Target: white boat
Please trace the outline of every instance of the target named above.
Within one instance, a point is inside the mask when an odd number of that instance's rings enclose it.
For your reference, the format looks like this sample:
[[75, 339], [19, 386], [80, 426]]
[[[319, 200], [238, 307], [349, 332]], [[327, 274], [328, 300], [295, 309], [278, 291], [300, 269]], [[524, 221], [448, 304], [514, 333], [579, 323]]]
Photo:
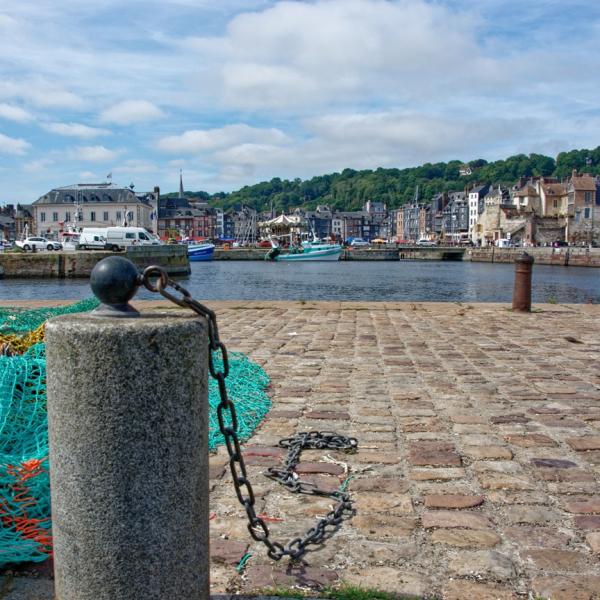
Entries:
[[266, 260], [298, 262], [299, 261], [338, 261], [342, 250], [342, 246], [338, 244], [325, 243], [312, 241], [303, 241], [300, 247], [291, 247], [287, 252], [282, 253], [279, 245], [272, 241], [272, 248], [265, 257]]

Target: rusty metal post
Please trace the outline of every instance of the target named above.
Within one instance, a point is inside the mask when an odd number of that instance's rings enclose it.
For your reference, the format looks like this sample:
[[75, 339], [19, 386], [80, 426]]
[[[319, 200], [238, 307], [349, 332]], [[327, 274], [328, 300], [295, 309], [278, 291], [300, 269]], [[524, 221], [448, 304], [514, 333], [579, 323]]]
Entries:
[[515, 259], [515, 272], [512, 308], [514, 311], [531, 312], [531, 292], [532, 270], [534, 261], [534, 257], [525, 252]]

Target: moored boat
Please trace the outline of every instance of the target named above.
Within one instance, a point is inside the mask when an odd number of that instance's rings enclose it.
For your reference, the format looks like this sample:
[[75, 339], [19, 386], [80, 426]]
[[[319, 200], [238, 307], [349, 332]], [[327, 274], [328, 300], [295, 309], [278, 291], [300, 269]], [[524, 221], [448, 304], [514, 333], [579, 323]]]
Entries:
[[190, 261], [207, 261], [212, 260], [214, 252], [215, 245], [210, 243], [203, 243], [201, 244], [188, 244], [188, 257]]
[[287, 251], [282, 253], [278, 244], [272, 242], [273, 246], [265, 258], [269, 260], [294, 262], [305, 261], [338, 261], [342, 250], [342, 245], [336, 244], [305, 241], [298, 247], [292, 247]]

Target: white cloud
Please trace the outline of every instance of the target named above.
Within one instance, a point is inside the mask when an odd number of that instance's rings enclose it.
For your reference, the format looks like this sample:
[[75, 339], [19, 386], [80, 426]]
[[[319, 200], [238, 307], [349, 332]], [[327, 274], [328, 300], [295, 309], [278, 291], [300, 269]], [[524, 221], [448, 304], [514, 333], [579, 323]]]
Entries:
[[235, 124], [218, 128], [187, 131], [180, 135], [162, 138], [156, 146], [161, 150], [171, 153], [197, 153], [237, 145], [241, 143], [269, 143], [280, 144], [286, 141], [287, 137], [281, 130], [274, 128], [263, 129], [242, 124]]
[[162, 111], [154, 104], [145, 100], [131, 100], [118, 103], [101, 112], [100, 119], [104, 122], [125, 125], [161, 118], [164, 116]]
[[32, 173], [42, 172], [46, 170], [46, 169], [55, 162], [51, 159], [47, 158], [40, 159], [34, 160], [23, 165], [23, 169], [25, 172]]
[[158, 170], [157, 166], [150, 161], [141, 159], [133, 159], [125, 161], [122, 165], [113, 167], [112, 171], [116, 173], [137, 174], [144, 173], [157, 172]]
[[37, 107], [56, 109], [62, 108], [79, 110], [84, 107], [84, 102], [81, 97], [55, 84], [50, 82], [45, 78], [36, 75], [20, 79], [12, 79], [6, 78], [0, 82], [0, 98], [9, 99], [21, 99]]
[[95, 137], [108, 135], [112, 132], [106, 129], [92, 127], [76, 123], [66, 123], [53, 122], [41, 124], [45, 130], [59, 135], [71, 137], [85, 138], [89, 139]]
[[0, 133], [0, 154], [21, 155], [25, 154], [26, 152], [31, 146], [28, 142], [22, 139], [18, 138], [13, 138]]
[[196, 49], [205, 64], [212, 61], [218, 73], [222, 96], [229, 105], [245, 109], [299, 109], [331, 103], [342, 104], [348, 101], [391, 98], [404, 101], [429, 89], [443, 87], [449, 80], [484, 85], [504, 80], [506, 74], [501, 64], [486, 57], [475, 37], [477, 21], [466, 12], [454, 12], [441, 4], [415, 0], [392, 2], [381, 0], [320, 0], [315, 2], [279, 2], [264, 11], [240, 14], [229, 23], [226, 34], [221, 37], [189, 38], [183, 42], [185, 47]]
[[74, 160], [80, 160], [88, 162], [104, 162], [114, 160], [121, 152], [108, 149], [100, 145], [94, 146], [84, 146], [76, 148], [70, 153], [70, 158]]
[[4, 103], [0, 103], [0, 117], [5, 119], [18, 122], [23, 123], [33, 120], [33, 116], [29, 112], [24, 109], [20, 107]]

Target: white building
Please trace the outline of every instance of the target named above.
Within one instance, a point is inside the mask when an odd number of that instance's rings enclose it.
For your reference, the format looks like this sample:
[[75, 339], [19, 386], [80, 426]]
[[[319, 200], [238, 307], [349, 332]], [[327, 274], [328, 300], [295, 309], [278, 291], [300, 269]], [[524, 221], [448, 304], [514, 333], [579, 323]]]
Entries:
[[484, 185], [482, 186], [477, 186], [471, 189], [468, 194], [469, 214], [469, 236], [472, 241], [475, 242], [474, 233], [478, 218], [484, 208], [484, 204], [483, 200], [489, 189], [489, 185]]
[[100, 183], [98, 184], [76, 184], [51, 190], [37, 200], [33, 204], [35, 230], [38, 235], [55, 235], [71, 226], [77, 228], [119, 226], [124, 224], [146, 228], [152, 232], [155, 228], [159, 189], [155, 187], [153, 192], [137, 196], [132, 189], [111, 183]]

